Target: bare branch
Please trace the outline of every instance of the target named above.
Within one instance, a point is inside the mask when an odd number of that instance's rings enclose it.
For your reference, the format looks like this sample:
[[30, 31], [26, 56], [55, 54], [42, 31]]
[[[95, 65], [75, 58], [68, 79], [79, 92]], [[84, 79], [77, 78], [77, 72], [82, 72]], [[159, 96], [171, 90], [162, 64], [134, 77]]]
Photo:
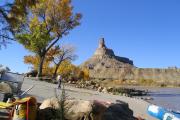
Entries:
[[62, 36], [63, 35], [68, 31], [68, 28], [66, 29], [60, 34], [58, 33], [57, 39], [56, 39], [47, 47], [46, 52], [50, 50], [49, 49], [53, 47], [58, 41]]
[[3, 8], [0, 7], [0, 13], [6, 20], [10, 20], [9, 19]]
[[5, 35], [1, 34], [0, 35], [0, 39], [2, 37], [3, 38], [15, 41], [15, 39]]

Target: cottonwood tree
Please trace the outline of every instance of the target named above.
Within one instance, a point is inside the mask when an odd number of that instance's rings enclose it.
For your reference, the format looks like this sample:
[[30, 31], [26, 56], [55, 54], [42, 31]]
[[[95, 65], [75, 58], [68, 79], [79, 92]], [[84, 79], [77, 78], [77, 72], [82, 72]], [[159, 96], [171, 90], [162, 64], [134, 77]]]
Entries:
[[[47, 52], [46, 57], [44, 61], [43, 70], [43, 74], [45, 75], [49, 75], [51, 74], [55, 79], [58, 70], [62, 62], [67, 61], [70, 63], [71, 63], [71, 61], [76, 59], [78, 57], [74, 54], [75, 48], [71, 45], [62, 45], [64, 46], [59, 47], [61, 46], [56, 46], [52, 48]], [[39, 56], [35, 55], [27, 55], [29, 56], [24, 56], [24, 63], [27, 64], [32, 65], [33, 70], [37, 70], [38, 68], [38, 67], [40, 60]]]
[[11, 1], [1, 0], [2, 3], [0, 7], [0, 48], [3, 44], [4, 45], [10, 41], [15, 41], [14, 34], [15, 36], [16, 32], [20, 31], [21, 27], [22, 29], [24, 25], [22, 24], [26, 19], [26, 17], [28, 13], [28, 9], [32, 7], [38, 1], [36, 0], [13, 0]]
[[73, 12], [73, 8], [70, 0], [39, 0], [30, 10], [29, 8], [30, 14], [27, 19], [23, 25], [24, 25], [23, 29], [16, 34], [16, 39], [27, 49], [39, 56], [40, 62], [39, 60], [38, 71], [38, 75], [36, 76], [40, 77], [42, 74], [43, 63], [47, 52], [65, 35], [67, 35], [69, 32], [71, 30], [80, 24], [79, 22], [82, 15], [78, 13], [74, 14]]
[[[24, 63], [27, 64], [31, 65], [32, 69], [33, 70], [37, 71], [40, 59], [39, 60], [39, 56], [35, 55], [26, 55], [28, 56], [24, 56]], [[52, 75], [54, 70], [54, 67], [53, 69], [54, 66], [50, 66], [51, 62], [49, 59], [45, 59], [44, 61], [43, 68], [43, 73], [42, 71], [43, 75]]]
[[[53, 74], [53, 78], [55, 78], [57, 74], [58, 69], [63, 61], [68, 61], [70, 62], [76, 59], [77, 57], [78, 56], [74, 54], [75, 48], [71, 45], [65, 45], [61, 46], [57, 46], [53, 49], [55, 50], [54, 53], [55, 54], [49, 55], [46, 56], [51, 56], [52, 60], [55, 65], [55, 69]], [[48, 53], [52, 53], [54, 52], [50, 52]]]
[[38, 56], [28, 55], [26, 56], [24, 56], [24, 63], [27, 64], [31, 65], [31, 67], [33, 70], [37, 70], [39, 62], [39, 57]]

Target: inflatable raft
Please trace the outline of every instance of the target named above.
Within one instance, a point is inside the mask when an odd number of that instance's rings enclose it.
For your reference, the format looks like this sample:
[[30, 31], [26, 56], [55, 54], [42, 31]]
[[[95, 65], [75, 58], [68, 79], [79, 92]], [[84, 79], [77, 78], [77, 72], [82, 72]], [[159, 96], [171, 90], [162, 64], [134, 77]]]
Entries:
[[154, 117], [160, 120], [180, 120], [180, 112], [176, 112], [170, 111], [164, 108], [154, 105], [149, 105], [147, 110], [148, 114], [149, 114]]

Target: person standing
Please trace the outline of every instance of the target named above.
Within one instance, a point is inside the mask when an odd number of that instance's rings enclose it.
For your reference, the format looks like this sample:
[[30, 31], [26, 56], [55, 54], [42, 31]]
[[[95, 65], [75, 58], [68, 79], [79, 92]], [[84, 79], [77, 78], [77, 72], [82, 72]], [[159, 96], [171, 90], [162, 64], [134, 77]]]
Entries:
[[57, 76], [58, 85], [58, 89], [62, 89], [61, 88], [62, 76], [60, 75]]

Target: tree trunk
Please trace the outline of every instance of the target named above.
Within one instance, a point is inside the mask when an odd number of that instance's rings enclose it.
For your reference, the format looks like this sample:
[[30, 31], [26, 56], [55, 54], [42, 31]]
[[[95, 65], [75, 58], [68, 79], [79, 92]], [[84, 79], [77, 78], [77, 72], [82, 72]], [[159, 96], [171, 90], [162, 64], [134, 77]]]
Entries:
[[44, 63], [45, 56], [40, 56], [40, 62], [38, 68], [38, 72], [37, 76], [38, 78], [42, 76], [43, 63]]
[[57, 71], [59, 67], [61, 62], [57, 64], [55, 70], [53, 74], [53, 79], [55, 79], [57, 74]]

